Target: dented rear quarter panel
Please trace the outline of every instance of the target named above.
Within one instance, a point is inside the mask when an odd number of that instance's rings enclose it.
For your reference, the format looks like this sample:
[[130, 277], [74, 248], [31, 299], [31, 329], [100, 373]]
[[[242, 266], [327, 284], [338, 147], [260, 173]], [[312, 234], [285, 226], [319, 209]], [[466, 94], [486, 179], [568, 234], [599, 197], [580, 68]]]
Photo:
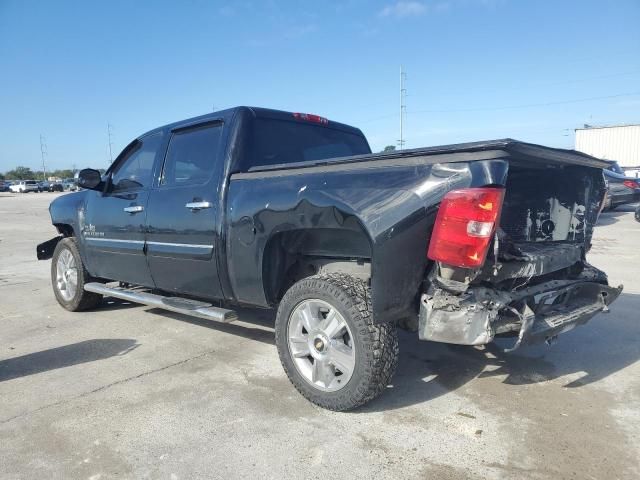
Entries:
[[[348, 229], [365, 234], [368, 240], [372, 272], [371, 288], [374, 317], [377, 322], [390, 321], [412, 313], [417, 306], [417, 298], [428, 261], [426, 256], [428, 241], [439, 203], [446, 192], [458, 188], [491, 184], [504, 186], [508, 168], [504, 151], [494, 150], [452, 156], [446, 154], [427, 158], [418, 156], [387, 161], [362, 162], [232, 175], [230, 184], [227, 207], [229, 228], [227, 252], [230, 278], [237, 300], [244, 304], [269, 305], [263, 285], [263, 269], [265, 248], [270, 239], [279, 232], [301, 229]], [[254, 229], [253, 236], [246, 231]]]
[[[448, 191], [459, 188], [506, 185], [510, 166], [534, 166], [541, 169], [571, 166], [589, 172], [591, 186], [604, 187], [601, 169], [609, 163], [578, 152], [551, 148], [506, 139], [495, 141], [437, 147], [407, 151], [299, 164], [234, 174], [230, 178], [226, 209], [228, 224], [226, 252], [230, 279], [236, 300], [242, 303], [266, 306], [273, 302], [265, 293], [263, 273], [265, 249], [270, 239], [279, 232], [306, 229], [350, 229], [365, 233], [370, 248], [372, 305], [375, 322], [384, 322], [394, 320], [417, 312], [421, 283], [430, 264], [426, 255], [428, 243], [440, 201]], [[597, 217], [599, 200], [583, 216], [589, 222], [583, 230], [585, 244], [590, 241], [591, 229]]]

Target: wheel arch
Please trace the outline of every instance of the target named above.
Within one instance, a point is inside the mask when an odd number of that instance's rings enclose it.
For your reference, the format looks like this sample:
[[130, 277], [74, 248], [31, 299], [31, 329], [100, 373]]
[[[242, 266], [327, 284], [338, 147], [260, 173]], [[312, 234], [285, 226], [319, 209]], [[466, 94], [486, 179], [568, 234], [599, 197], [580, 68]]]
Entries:
[[364, 228], [352, 229], [320, 228], [303, 228], [283, 231], [273, 234], [266, 243], [262, 259], [262, 278], [265, 297], [270, 304], [274, 305], [278, 303], [288, 288], [297, 281], [321, 273], [343, 273], [369, 281], [371, 274], [372, 245], [369, 237]]
[[76, 236], [75, 231], [73, 225], [66, 223], [53, 223], [54, 226], [57, 230], [59, 234], [66, 238], [67, 237], [74, 237]]

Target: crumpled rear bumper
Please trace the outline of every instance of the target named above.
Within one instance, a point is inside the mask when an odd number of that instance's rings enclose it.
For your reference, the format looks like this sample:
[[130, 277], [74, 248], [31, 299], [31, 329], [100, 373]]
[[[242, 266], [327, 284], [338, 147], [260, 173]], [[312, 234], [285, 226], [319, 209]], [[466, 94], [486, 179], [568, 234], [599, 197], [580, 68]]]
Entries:
[[419, 320], [419, 337], [423, 340], [469, 345], [479, 345], [491, 342], [496, 334], [512, 332], [518, 332], [518, 337], [514, 349], [523, 344], [532, 344], [550, 340], [560, 334], [586, 323], [598, 313], [607, 311], [610, 304], [617, 299], [623, 289], [622, 285], [615, 287], [592, 281], [553, 281], [514, 292], [505, 292], [482, 287], [469, 288], [465, 293], [458, 295], [450, 294], [439, 289], [421, 296]]

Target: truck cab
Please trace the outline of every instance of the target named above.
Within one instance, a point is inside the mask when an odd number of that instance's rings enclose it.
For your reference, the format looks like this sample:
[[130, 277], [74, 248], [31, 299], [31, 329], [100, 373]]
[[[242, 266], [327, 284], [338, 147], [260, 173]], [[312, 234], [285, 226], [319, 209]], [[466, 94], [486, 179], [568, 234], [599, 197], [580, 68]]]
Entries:
[[234, 299], [226, 269], [224, 208], [228, 183], [231, 175], [265, 163], [289, 163], [301, 159], [318, 159], [370, 153], [367, 141], [358, 129], [333, 122], [329, 128], [322, 123], [325, 119], [263, 109], [240, 107], [158, 128], [137, 138], [127, 146], [100, 180], [98, 189], [89, 189], [74, 196], [61, 198], [52, 204], [51, 210], [77, 209], [66, 228], [72, 228], [88, 270], [93, 276], [211, 300]]

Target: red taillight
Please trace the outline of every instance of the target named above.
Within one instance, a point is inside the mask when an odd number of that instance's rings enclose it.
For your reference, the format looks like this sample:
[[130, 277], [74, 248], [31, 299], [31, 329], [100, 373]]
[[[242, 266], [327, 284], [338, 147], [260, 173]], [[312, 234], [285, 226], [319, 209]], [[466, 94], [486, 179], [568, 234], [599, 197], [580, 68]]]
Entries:
[[635, 189], [640, 188], [640, 186], [636, 181], [632, 180], [624, 180], [623, 183], [624, 186], [631, 189]]
[[468, 188], [449, 192], [445, 195], [438, 211], [428, 253], [428, 258], [450, 265], [470, 268], [480, 266], [484, 263], [489, 245], [496, 228], [503, 201], [504, 193], [504, 188]]
[[322, 124], [325, 125], [329, 123], [327, 118], [322, 117], [314, 114], [298, 113], [293, 113], [294, 118], [305, 121]]

